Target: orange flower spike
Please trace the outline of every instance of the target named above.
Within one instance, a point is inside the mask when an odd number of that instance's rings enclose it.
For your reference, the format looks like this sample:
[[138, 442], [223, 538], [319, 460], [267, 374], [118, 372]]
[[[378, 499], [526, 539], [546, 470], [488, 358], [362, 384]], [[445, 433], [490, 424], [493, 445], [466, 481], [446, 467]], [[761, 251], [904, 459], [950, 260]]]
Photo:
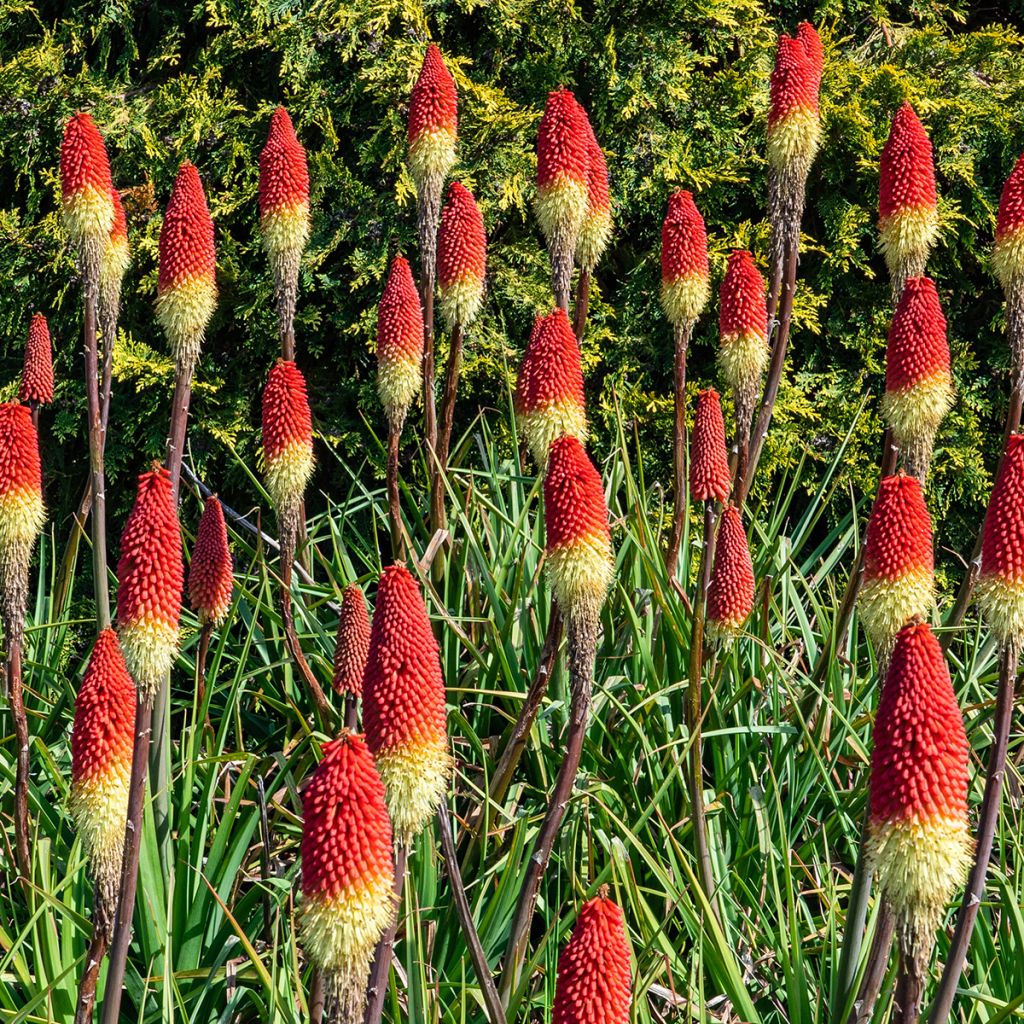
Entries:
[[609, 524], [609, 512], [600, 475], [576, 437], [564, 436], [554, 441], [550, 448], [543, 486], [546, 540], [546, 568], [549, 581], [560, 610], [570, 625], [574, 619], [595, 623], [614, 580], [615, 564]]
[[452, 182], [449, 187], [439, 226], [437, 256], [437, 275], [440, 309], [450, 330], [458, 324], [466, 328], [476, 319], [483, 301], [486, 260], [486, 236], [483, 219], [472, 193], [459, 182]]
[[672, 194], [662, 228], [661, 241], [661, 304], [669, 321], [676, 327], [695, 322], [705, 308], [710, 295], [708, 249], [705, 223], [689, 191], [679, 190]]
[[570, 939], [559, 956], [552, 1020], [553, 1024], [627, 1024], [630, 1018], [631, 995], [630, 947], [621, 910], [608, 896], [607, 886], [602, 886], [599, 895], [581, 908]]
[[881, 249], [887, 264], [897, 297], [905, 278], [923, 274], [928, 255], [937, 237], [939, 227], [936, 183], [931, 142], [910, 104], [904, 103], [893, 118], [890, 134], [881, 154], [880, 169], [880, 214], [878, 223]]
[[115, 211], [111, 198], [113, 189], [109, 162], [103, 138], [89, 113], [79, 112], [72, 116], [66, 124], [60, 154], [60, 172], [62, 199], [62, 217], [65, 228], [82, 261], [97, 266], [115, 219]]
[[887, 656], [898, 631], [913, 618], [927, 616], [934, 604], [934, 569], [932, 527], [921, 484], [917, 478], [900, 473], [883, 479], [868, 523], [864, 553], [863, 583], [857, 601], [860, 619], [876, 650]]
[[370, 646], [371, 626], [364, 594], [359, 585], [351, 584], [344, 589], [333, 659], [333, 673], [332, 684], [335, 691], [340, 694], [348, 693], [358, 697], [362, 695], [363, 681]]
[[592, 272], [610, 241], [613, 225], [609, 189], [609, 180], [606, 159], [584, 109], [579, 105], [580, 113], [585, 130], [587, 150], [587, 206], [577, 242], [576, 260], [584, 271]]
[[744, 427], [749, 421], [769, 356], [767, 307], [764, 281], [749, 251], [733, 250], [729, 258], [727, 271], [720, 288], [720, 346], [718, 354], [718, 365], [733, 395], [737, 410], [736, 421]]
[[815, 95], [819, 94], [824, 65], [824, 49], [819, 34], [811, 23], [804, 21], [799, 24], [797, 30], [797, 38], [801, 43], [808, 58], [813, 74], [813, 82]]
[[895, 912], [903, 950], [912, 957], [927, 956], [953, 890], [967, 877], [972, 848], [967, 809], [969, 745], [942, 649], [926, 623], [911, 623], [898, 632], [875, 720], [870, 780], [870, 811], [865, 851], [870, 869], [878, 878], [880, 890]]
[[424, 322], [420, 299], [408, 261], [400, 255], [393, 260], [378, 310], [377, 341], [377, 392], [392, 429], [400, 430], [411, 403], [421, 389], [423, 381], [422, 370], [424, 339]]
[[168, 338], [175, 361], [182, 366], [192, 370], [197, 362], [207, 326], [216, 307], [217, 297], [214, 228], [199, 173], [192, 163], [185, 162], [180, 167], [161, 227], [159, 243], [159, 268], [156, 316]]
[[457, 94], [455, 85], [436, 44], [429, 44], [426, 50], [421, 70], [411, 93], [407, 129], [408, 150], [410, 170], [419, 193], [436, 182], [439, 187], [455, 162], [457, 133]]
[[363, 717], [367, 740], [385, 785], [389, 812], [398, 843], [408, 846], [436, 812], [448, 784], [452, 765], [446, 733], [445, 689], [437, 645], [418, 584], [403, 565], [391, 565], [382, 572], [378, 588], [363, 686]]
[[375, 946], [395, 916], [396, 903], [393, 891], [392, 831], [385, 802], [384, 786], [362, 736], [343, 730], [339, 738], [323, 745], [323, 757], [303, 791], [303, 825], [301, 843], [301, 900], [299, 910], [299, 934], [304, 951], [323, 974], [330, 999], [337, 1005], [338, 1020], [362, 1020], [368, 975]]
[[191, 603], [198, 616], [200, 625], [217, 627], [224, 621], [230, 608], [233, 588], [232, 560], [229, 548], [227, 530], [222, 505], [216, 496], [207, 497], [198, 528], [189, 571], [188, 584]]
[[992, 262], [994, 271], [1008, 297], [1014, 289], [1024, 285], [1024, 154], [1022, 154], [1004, 185], [999, 205]]
[[69, 807], [94, 877], [98, 894], [96, 917], [108, 931], [112, 928], [120, 884], [120, 873], [125, 834], [134, 734], [136, 690], [126, 666], [115, 632], [107, 627], [97, 638], [75, 700], [72, 736], [72, 781]]
[[689, 482], [691, 498], [696, 501], [706, 501], [714, 499], [724, 503], [728, 500], [732, 485], [725, 436], [725, 427], [718, 393], [711, 388], [698, 393], [691, 443], [691, 453], [689, 469]]
[[31, 319], [24, 356], [23, 370], [19, 390], [19, 401], [23, 403], [35, 403], [39, 405], [48, 405], [52, 403], [54, 394], [54, 381], [51, 340], [47, 319], [42, 313], [35, 313]]
[[806, 175], [817, 151], [820, 139], [820, 119], [818, 105], [818, 89], [821, 73], [809, 55], [804, 41], [784, 34], [779, 37], [775, 64], [770, 81], [770, 107], [768, 119], [768, 162], [776, 171], [794, 173], [802, 177]]
[[710, 638], [725, 641], [736, 637], [742, 630], [753, 609], [755, 590], [755, 580], [749, 547], [740, 512], [735, 506], [729, 505], [723, 511], [717, 536], [712, 573], [707, 596], [707, 630]]
[[180, 528], [177, 513], [172, 500], [170, 477], [167, 467], [157, 467], [139, 476], [135, 502], [122, 533], [118, 566], [117, 627], [125, 662], [139, 691], [141, 700], [151, 702], [163, 677], [171, 670], [178, 648], [178, 632], [184, 577]]
[[984, 523], [981, 568], [976, 594], [984, 618], [1001, 644], [1018, 648], [1024, 643], [1024, 434], [1014, 434], [1008, 438], [1004, 454], [990, 498]]
[[557, 306], [549, 315], [536, 317], [519, 371], [514, 398], [515, 411], [535, 462], [540, 468], [545, 464], [551, 444], [563, 434], [585, 441], [588, 435], [583, 378], [578, 344], [566, 312]]

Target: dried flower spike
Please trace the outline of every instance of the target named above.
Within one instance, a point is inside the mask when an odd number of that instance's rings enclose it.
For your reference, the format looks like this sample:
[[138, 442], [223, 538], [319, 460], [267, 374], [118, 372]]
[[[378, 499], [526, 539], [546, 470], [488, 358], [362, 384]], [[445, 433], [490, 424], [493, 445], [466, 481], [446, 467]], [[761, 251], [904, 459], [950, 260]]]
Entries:
[[101, 254], [114, 222], [115, 212], [111, 199], [113, 189], [109, 162], [103, 138], [89, 113], [79, 112], [72, 116], [66, 124], [60, 154], [60, 171], [62, 198], [62, 219], [70, 240], [76, 249], [86, 277], [95, 282]]
[[410, 405], [422, 387], [423, 377], [424, 320], [420, 301], [408, 261], [400, 255], [394, 258], [378, 309], [377, 342], [377, 391], [392, 430], [400, 431]]
[[1008, 297], [1014, 288], [1024, 285], [1024, 154], [1022, 154], [1004, 185], [999, 204], [993, 254], [993, 269]]
[[881, 891], [895, 912], [903, 954], [920, 962], [929, 956], [935, 933], [953, 891], [966, 877], [972, 850], [967, 811], [969, 745], [941, 647], [926, 623], [911, 623], [897, 635], [874, 726], [870, 782], [870, 810], [865, 853]]
[[536, 317], [518, 375], [514, 399], [515, 411], [535, 462], [540, 468], [545, 465], [551, 445], [559, 436], [570, 435], [584, 442], [588, 436], [583, 379], [578, 344], [567, 314], [557, 306], [549, 315]]
[[768, 164], [777, 172], [796, 175], [805, 178], [817, 151], [820, 138], [820, 119], [818, 105], [818, 87], [820, 80], [820, 70], [816, 68], [803, 40], [783, 34], [779, 36], [775, 63], [770, 80], [770, 106], [768, 118]]
[[371, 625], [363, 592], [357, 584], [351, 584], [344, 589], [333, 660], [333, 673], [332, 684], [335, 691], [340, 694], [348, 693], [358, 697], [362, 695], [363, 681], [370, 645]]
[[883, 479], [868, 523], [864, 553], [863, 581], [857, 601], [860, 620], [883, 661], [888, 657], [896, 635], [902, 627], [915, 618], [927, 616], [934, 604], [934, 569], [932, 527], [922, 487], [917, 478], [900, 473]]
[[749, 251], [733, 250], [728, 261], [727, 271], [720, 288], [720, 343], [718, 365], [733, 395], [738, 433], [744, 433], [748, 430], [762, 377], [769, 358], [768, 339], [768, 321], [764, 281]]
[[437, 274], [440, 309], [450, 330], [458, 324], [465, 328], [474, 321], [482, 305], [486, 264], [486, 236], [483, 219], [471, 192], [459, 182], [452, 182], [449, 186], [446, 202], [442, 211], [438, 236]]
[[926, 277], [910, 277], [906, 281], [891, 324], [886, 355], [886, 389], [881, 405], [883, 415], [903, 456], [907, 471], [923, 480], [927, 474], [938, 428], [954, 402], [946, 324], [933, 280]]
[[188, 584], [191, 603], [198, 616], [200, 625], [217, 627], [223, 622], [230, 608], [233, 588], [232, 560], [229, 548], [227, 530], [222, 505], [216, 496], [207, 497], [197, 531], [188, 577]]
[[698, 393], [694, 424], [691, 439], [691, 453], [689, 471], [689, 482], [691, 498], [696, 501], [706, 501], [716, 499], [721, 502], [727, 501], [731, 488], [731, 482], [725, 436], [725, 427], [718, 393], [711, 388]]
[[437, 645], [418, 584], [406, 568], [394, 564], [384, 569], [379, 582], [363, 688], [363, 717], [367, 740], [385, 785], [388, 807], [398, 842], [407, 846], [435, 813], [447, 787], [451, 766], [446, 731], [445, 691]]
[[334, 1004], [332, 1019], [351, 1021], [362, 1020], [368, 975], [375, 946], [392, 921], [396, 910], [393, 889], [392, 832], [384, 797], [384, 787], [362, 736], [343, 731], [339, 738], [323, 745], [323, 758], [303, 791], [303, 826], [301, 844], [301, 899], [298, 924], [304, 951], [323, 974], [329, 1000]]
[[186, 161], [180, 166], [160, 231], [158, 288], [156, 316], [168, 339], [174, 360], [190, 373], [197, 362], [207, 326], [216, 307], [217, 297], [214, 230], [200, 176], [194, 165]]
[[676, 327], [694, 323], [706, 307], [710, 295], [708, 249], [705, 224], [689, 190], [678, 190], [671, 195], [661, 234], [661, 304], [668, 320]]
[[936, 239], [939, 227], [936, 182], [931, 143], [910, 103], [904, 103], [893, 118], [890, 134], [881, 154], [880, 171], [880, 206], [879, 227], [880, 247], [885, 258], [892, 282], [894, 300], [899, 298], [905, 278], [923, 275], [929, 253]]
[[34, 403], [38, 405], [48, 405], [53, 402], [54, 386], [51, 340], [47, 319], [42, 313], [35, 313], [31, 319], [24, 356], [23, 370], [19, 390], [19, 401], [23, 403]]
[[580, 105], [580, 114], [585, 130], [587, 149], [587, 207], [578, 238], [575, 257], [583, 271], [592, 272], [607, 246], [613, 229], [607, 165], [603, 152], [584, 109]]
[[107, 627], [97, 638], [75, 700], [72, 736], [72, 782], [69, 807], [96, 883], [97, 899], [95, 910], [97, 922], [108, 934], [112, 928], [118, 897], [125, 833], [134, 736], [136, 690], [126, 666], [115, 632]]
[[990, 498], [984, 524], [981, 567], [976, 593], [978, 602], [986, 621], [1001, 644], [1019, 649], [1024, 641], [1024, 434], [1014, 434], [1008, 438], [1006, 448]]
[[726, 641], [738, 635], [752, 612], [755, 593], [755, 581], [751, 556], [739, 509], [730, 504], [723, 510], [716, 541], [714, 561], [707, 597], [707, 630], [712, 640]]
[[608, 896], [607, 886], [602, 886], [598, 896], [585, 904], [581, 908], [570, 939], [559, 956], [552, 1024], [628, 1024], [630, 1017], [631, 995], [630, 950], [622, 911]]
[[180, 528], [177, 513], [173, 503], [169, 471], [163, 466], [139, 475], [135, 502], [122, 533], [118, 566], [117, 627], [125, 662], [139, 691], [141, 701], [151, 703], [164, 676], [170, 671], [178, 649], [178, 632], [184, 577]]

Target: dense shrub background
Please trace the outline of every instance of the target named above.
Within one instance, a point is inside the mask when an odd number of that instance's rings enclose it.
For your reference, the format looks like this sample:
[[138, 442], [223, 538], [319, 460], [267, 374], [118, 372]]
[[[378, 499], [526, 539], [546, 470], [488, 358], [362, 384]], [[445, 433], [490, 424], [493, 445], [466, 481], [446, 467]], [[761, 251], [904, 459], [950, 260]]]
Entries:
[[[315, 213], [299, 308], [300, 365], [307, 371], [319, 428], [328, 444], [357, 462], [365, 448], [377, 476], [383, 461], [374, 437], [382, 419], [373, 390], [375, 308], [387, 259], [398, 248], [414, 253], [415, 197], [404, 163], [405, 102], [427, 39], [438, 40], [460, 87], [460, 176], [480, 200], [491, 240], [487, 311], [472, 335], [459, 415], [464, 427], [478, 407], [500, 401], [535, 312], [548, 302], [546, 261], [531, 212], [534, 131], [548, 90], [565, 83], [577, 91], [609, 156], [617, 224], [613, 247], [601, 265], [584, 356], [596, 419], [619, 403], [643, 440], [647, 474], [669, 479], [671, 335], [658, 306], [658, 232], [667, 194], [674, 187], [692, 188], [708, 223], [717, 280], [730, 246], [766, 251], [764, 123], [775, 36], [806, 16], [820, 25], [828, 56], [823, 87], [824, 145], [811, 179], [792, 353], [765, 459], [775, 467], [827, 456], [866, 404], [846, 468], [853, 498], [872, 483], [880, 433], [876, 412], [890, 305], [885, 270], [876, 248], [877, 160], [893, 109], [905, 98], [914, 102], [935, 143], [941, 190], [942, 237], [930, 265], [949, 317], [959, 401], [944, 427], [934, 468], [934, 508], [943, 546], [964, 549], [983, 506], [1005, 400], [1007, 356], [1002, 339], [1001, 294], [986, 265], [999, 189], [1024, 143], [1024, 61], [1019, 14], [969, 5], [835, 0], [818, 5], [730, 0], [686, 2], [503, 0], [492, 2], [217, 0], [191, 5], [124, 0], [61, 5], [8, 0], [0, 31], [0, 319], [4, 397], [13, 393], [30, 311], [45, 310], [54, 331], [60, 380], [56, 409], [43, 421], [59, 443], [47, 445], [48, 496], [58, 523], [68, 515], [86, 479], [77, 282], [59, 227], [57, 161], [63, 120], [78, 107], [92, 109], [106, 136], [116, 183], [124, 191], [135, 261], [126, 283], [108, 458], [116, 525], [146, 457], [162, 457], [173, 366], [152, 314], [160, 217], [179, 161], [191, 158], [203, 174], [217, 230], [221, 298], [199, 371], [190, 433], [195, 462], [229, 500], [249, 508], [253, 494], [228, 446], [252, 466], [258, 441], [258, 395], [277, 347], [269, 272], [256, 235], [257, 158], [274, 104], [286, 103], [310, 156]], [[691, 358], [692, 388], [713, 381], [717, 308], [699, 326]], [[333, 460], [321, 450], [319, 487], [331, 492]]]

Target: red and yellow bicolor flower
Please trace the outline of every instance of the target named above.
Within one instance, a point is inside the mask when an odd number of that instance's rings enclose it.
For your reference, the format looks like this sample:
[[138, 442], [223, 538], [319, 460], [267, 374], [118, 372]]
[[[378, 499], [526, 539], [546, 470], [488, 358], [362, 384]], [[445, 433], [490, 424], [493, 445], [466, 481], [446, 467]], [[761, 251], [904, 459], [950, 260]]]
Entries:
[[742, 630], [753, 609], [755, 593], [755, 581], [752, 561], [740, 511], [730, 503], [723, 511], [718, 529], [712, 571], [707, 596], [707, 629], [709, 637], [714, 640], [725, 641], [735, 638]]
[[820, 120], [818, 100], [818, 88], [821, 73], [810, 56], [805, 41], [782, 33], [779, 37], [775, 63], [770, 80], [770, 105], [768, 119], [767, 150], [769, 165], [777, 172], [806, 176], [818, 148], [820, 137]]
[[993, 270], [1008, 296], [1013, 289], [1024, 284], [1024, 154], [1021, 155], [1004, 186], [1000, 199], [992, 260]]
[[769, 356], [768, 339], [768, 320], [764, 281], [749, 251], [733, 250], [730, 255], [725, 276], [720, 287], [720, 345], [718, 355], [718, 365], [734, 397], [738, 420], [742, 425], [752, 411]]
[[410, 171], [420, 194], [427, 188], [439, 187], [455, 162], [457, 134], [457, 94], [454, 82], [436, 44], [429, 44], [426, 50], [420, 72], [411, 92], [407, 128], [408, 158]]
[[19, 390], [19, 401], [23, 403], [35, 403], [39, 405], [48, 405], [53, 402], [54, 384], [51, 338], [46, 317], [41, 313], [36, 312], [31, 319], [25, 351], [23, 369]]
[[63, 222], [69, 237], [84, 264], [96, 267], [114, 223], [115, 211], [112, 200], [113, 187], [109, 162], [103, 139], [90, 114], [79, 111], [66, 124], [60, 154], [60, 170]]
[[377, 342], [377, 392], [391, 428], [400, 431], [409, 407], [422, 388], [423, 380], [424, 323], [420, 299], [408, 261], [402, 255], [394, 257], [378, 309]]
[[219, 626], [225, 619], [231, 604], [233, 587], [232, 559], [229, 548], [227, 531], [222, 504], [216, 496], [212, 495], [206, 499], [203, 513], [200, 519], [188, 574], [188, 585], [191, 604], [197, 614], [201, 626]]
[[695, 501], [717, 500], [723, 502], [728, 500], [732, 484], [726, 444], [724, 419], [718, 393], [711, 388], [698, 393], [690, 447], [689, 482], [691, 498]]
[[677, 327], [694, 323], [706, 307], [710, 294], [708, 248], [705, 224], [689, 190], [677, 190], [671, 195], [661, 234], [661, 305], [670, 323]]
[[0, 587], [6, 605], [6, 594], [24, 584], [23, 577], [27, 571], [32, 550], [45, 521], [38, 436], [28, 407], [15, 403], [2, 403], [0, 407]]
[[580, 113], [585, 131], [587, 150], [587, 173], [586, 177], [587, 207], [580, 229], [575, 255], [576, 261], [584, 271], [592, 272], [610, 241], [613, 225], [609, 188], [609, 180], [606, 159], [585, 110], [580, 104]]
[[465, 328], [474, 321], [482, 305], [486, 267], [486, 236], [483, 219], [472, 193], [458, 181], [449, 185], [446, 201], [442, 210], [438, 235], [437, 256], [437, 279], [440, 309], [450, 330], [459, 325]]

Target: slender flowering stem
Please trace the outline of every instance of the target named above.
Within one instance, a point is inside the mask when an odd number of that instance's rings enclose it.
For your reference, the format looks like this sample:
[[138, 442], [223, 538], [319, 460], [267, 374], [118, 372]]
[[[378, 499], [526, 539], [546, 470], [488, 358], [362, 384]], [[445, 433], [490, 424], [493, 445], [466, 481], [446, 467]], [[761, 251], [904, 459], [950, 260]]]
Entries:
[[[895, 929], [895, 916], [889, 904], [883, 901], [879, 914], [872, 944], [855, 1004], [847, 1020], [847, 1024], [866, 1024], [871, 1020], [880, 990], [887, 970]], [[845, 1003], [848, 992], [842, 998], [841, 1003]], [[854, 962], [854, 973], [856, 973], [856, 962]]]
[[[206, 695], [206, 665], [209, 647], [214, 626], [208, 621], [201, 628], [196, 657], [196, 692], [198, 709], [202, 710]], [[204, 727], [209, 733], [212, 739], [213, 729], [208, 710], [204, 717]]]
[[92, 524], [94, 589], [98, 631], [110, 625], [110, 605], [107, 564], [104, 469], [104, 430], [101, 411], [99, 373], [97, 347], [97, 289], [95, 279], [89, 280], [90, 274], [84, 276], [84, 352], [89, 428], [90, 467], [92, 501]]
[[899, 973], [897, 979], [893, 1003], [892, 1024], [917, 1024], [921, 1014], [921, 1006], [927, 971], [927, 960], [914, 956], [901, 953]]
[[[431, 529], [435, 532], [446, 529], [445, 500], [445, 485], [454, 419], [454, 413], [460, 368], [463, 354], [463, 329], [461, 324], [455, 324], [451, 333], [449, 356], [446, 369], [435, 455], [431, 475]], [[443, 566], [443, 561], [439, 560], [435, 565]]]
[[573, 329], [578, 343], [582, 344], [588, 314], [592, 273], [589, 269], [581, 268], [577, 284], [574, 309]]
[[687, 354], [693, 328], [693, 321], [683, 321], [675, 326], [674, 333], [674, 458], [673, 462], [674, 478], [674, 504], [672, 528], [666, 558], [666, 572], [669, 578], [675, 577], [686, 516], [685, 490], [686, 486], [686, 398], [685, 394]]
[[399, 460], [401, 424], [389, 423], [386, 474], [386, 487], [393, 559], [401, 562], [405, 557], [404, 533], [401, 512], [401, 501], [399, 485]]
[[[393, 954], [398, 925], [398, 913], [377, 945], [369, 976], [364, 1024], [380, 1024], [388, 986], [388, 980]], [[396, 907], [400, 906], [407, 871], [408, 847], [396, 843], [394, 859], [394, 891]]]
[[85, 966], [79, 983], [74, 1024], [92, 1024], [98, 978], [108, 943], [105, 929], [100, 922], [95, 922], [89, 948], [86, 957]]
[[291, 587], [292, 579], [292, 566], [295, 555], [295, 539], [291, 536], [286, 536], [282, 531], [281, 542], [281, 575], [280, 598], [282, 620], [287, 646], [322, 720], [326, 724], [333, 721], [335, 714], [311, 668], [303, 653], [295, 628], [292, 607]]
[[22, 669], [22, 643], [20, 635], [12, 631], [10, 623], [5, 623], [8, 643], [7, 672], [8, 698], [15, 729], [15, 738], [17, 749], [15, 799], [15, 849], [19, 871], [27, 883], [31, 881], [32, 869], [29, 841], [28, 803], [30, 738], [23, 698]]

